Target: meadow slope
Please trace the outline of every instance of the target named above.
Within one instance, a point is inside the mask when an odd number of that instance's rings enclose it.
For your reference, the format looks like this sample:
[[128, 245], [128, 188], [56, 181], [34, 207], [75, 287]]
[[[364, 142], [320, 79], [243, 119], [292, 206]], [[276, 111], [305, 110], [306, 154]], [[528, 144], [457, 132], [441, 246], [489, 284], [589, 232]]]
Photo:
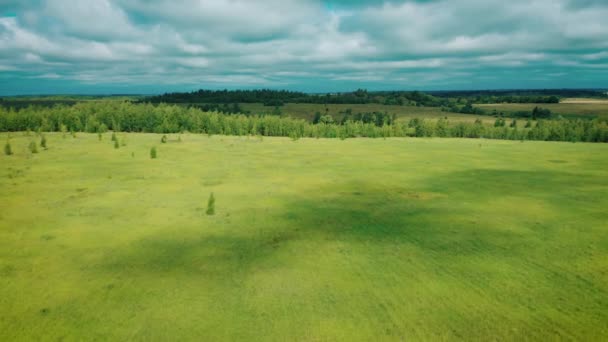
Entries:
[[[39, 138], [13, 132], [11, 142], [14, 155], [0, 158], [0, 340], [275, 340], [562, 340], [608, 340], [608, 144], [491, 141], [474, 139], [300, 139], [182, 135], [180, 143], [173, 134], [165, 145], [156, 134], [118, 134], [127, 145], [115, 150], [108, 132], [100, 142], [96, 134], [77, 134], [76, 138], [47, 133], [48, 149], [33, 155], [27, 151], [28, 142]], [[217, 200], [215, 216], [205, 215], [208, 196], [213, 192]], [[158, 148], [158, 160], [148, 157], [152, 145]], [[3, 146], [8, 135], [0, 133]]]

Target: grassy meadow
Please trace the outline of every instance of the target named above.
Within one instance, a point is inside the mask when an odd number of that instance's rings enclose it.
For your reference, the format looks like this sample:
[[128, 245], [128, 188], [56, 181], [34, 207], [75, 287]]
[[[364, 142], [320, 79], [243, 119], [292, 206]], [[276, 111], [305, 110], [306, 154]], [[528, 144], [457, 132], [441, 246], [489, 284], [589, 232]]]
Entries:
[[[369, 340], [608, 340], [608, 144], [493, 141], [474, 139], [302, 139], [181, 135], [171, 135], [165, 145], [157, 134], [117, 134], [121, 146], [116, 149], [107, 132], [100, 141], [97, 135], [78, 133], [75, 137], [46, 133], [48, 148], [31, 155], [27, 144], [40, 138], [12, 132], [10, 141], [14, 155], [0, 157], [0, 341], [38, 340], [266, 340], [270, 341]], [[206, 215], [209, 194], [215, 195], [215, 215]], [[158, 159], [150, 159], [150, 148], [157, 147]], [[4, 146], [8, 134], [2, 133], [0, 141]]]
[[[423, 107], [374, 104], [304, 104], [288, 103], [279, 108], [283, 114], [291, 117], [312, 120], [316, 112], [319, 112], [323, 115], [327, 113], [337, 118], [341, 117], [340, 113], [342, 113], [348, 109], [352, 109], [353, 113], [378, 112], [396, 114], [398, 119], [405, 121], [415, 118], [426, 119], [431, 121], [446, 117], [452, 121], [457, 122], [474, 122], [477, 118], [488, 123], [493, 123], [496, 119], [488, 116], [465, 114], [446, 112], [442, 111], [440, 107]], [[245, 110], [255, 113], [273, 113], [274, 107], [265, 106], [260, 103], [248, 104], [244, 103], [239, 105]]]
[[[584, 99], [573, 99], [555, 104], [513, 103], [491, 104], [475, 104], [474, 106], [483, 109], [489, 115], [462, 114], [442, 111], [440, 107], [428, 107], [406, 106], [374, 104], [331, 104], [327, 105], [321, 104], [302, 104], [288, 103], [279, 108], [283, 114], [291, 117], [312, 120], [316, 112], [323, 114], [327, 113], [339, 119], [342, 112], [352, 108], [353, 113], [366, 112], [386, 112], [390, 114], [395, 114], [400, 121], [408, 121], [414, 118], [418, 118], [433, 121], [443, 118], [447, 118], [453, 122], [473, 122], [478, 119], [487, 124], [493, 124], [496, 119], [490, 115], [493, 110], [509, 115], [518, 112], [526, 111], [530, 112], [536, 107], [546, 108], [556, 115], [560, 115], [566, 118], [608, 118], [608, 101]], [[273, 113], [274, 107], [265, 106], [261, 103], [255, 104], [242, 103], [241, 108], [252, 113]]]
[[553, 104], [533, 104], [526, 103], [522, 104], [516, 103], [490, 104], [477, 104], [476, 106], [488, 112], [492, 112], [494, 110], [508, 114], [523, 111], [532, 111], [535, 107], [539, 107], [551, 110], [552, 113], [568, 118], [587, 118], [608, 117], [608, 101], [587, 99], [574, 99], [570, 100], [564, 100], [564, 102]]

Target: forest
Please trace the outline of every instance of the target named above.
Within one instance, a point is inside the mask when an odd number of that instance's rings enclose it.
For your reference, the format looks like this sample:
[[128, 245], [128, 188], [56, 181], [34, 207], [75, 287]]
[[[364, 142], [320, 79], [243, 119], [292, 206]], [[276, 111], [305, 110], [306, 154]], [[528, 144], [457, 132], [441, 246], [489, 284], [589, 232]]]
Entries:
[[559, 103], [561, 97], [585, 96], [590, 97], [606, 97], [605, 93], [598, 91], [563, 90], [541, 91], [502, 91], [438, 92], [402, 91], [369, 91], [362, 88], [352, 92], [317, 94], [279, 90], [261, 89], [263, 90], [199, 90], [187, 93], [168, 93], [143, 99], [142, 102], [159, 103], [178, 103], [193, 104], [197, 103], [218, 104], [247, 103], [262, 103], [268, 106], [280, 106], [286, 103], [348, 104], [374, 104], [397, 105], [409, 105], [435, 107], [452, 107], [456, 105], [463, 105], [469, 102], [478, 103]]
[[400, 121], [389, 115], [381, 113], [356, 114], [345, 112], [341, 120], [335, 120], [331, 117], [319, 115], [313, 122], [275, 115], [227, 115], [216, 112], [206, 112], [200, 109], [172, 104], [137, 104], [126, 101], [89, 101], [69, 106], [59, 105], [51, 107], [29, 107], [20, 109], [0, 108], [0, 131], [44, 131], [103, 132], [108, 131], [170, 133], [187, 132], [208, 134], [237, 135], [282, 136], [298, 139], [304, 137], [326, 138], [385, 137], [454, 137], [495, 139], [588, 142], [608, 142], [608, 124], [606, 119], [585, 120], [581, 119], [570, 119], [548, 120], [528, 118], [523, 126], [514, 119], [508, 123], [504, 118], [497, 118], [494, 125], [488, 125], [479, 120], [472, 122], [452, 122], [446, 119], [430, 120], [415, 118], [408, 121]]

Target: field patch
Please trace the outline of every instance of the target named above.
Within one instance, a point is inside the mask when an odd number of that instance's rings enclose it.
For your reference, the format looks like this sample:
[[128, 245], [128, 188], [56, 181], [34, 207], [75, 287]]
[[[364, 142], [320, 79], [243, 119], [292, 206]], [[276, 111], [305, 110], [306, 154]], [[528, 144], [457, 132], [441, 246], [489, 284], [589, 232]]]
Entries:
[[[28, 137], [13, 136], [14, 156], [1, 155], [0, 204], [0, 340], [98, 339], [103, 340], [483, 340], [494, 339], [507, 340], [604, 340], [608, 335], [608, 274], [604, 271], [608, 256], [608, 195], [608, 145], [452, 139], [308, 139], [228, 137], [184, 134], [180, 142], [160, 145], [160, 134], [125, 134], [129, 145], [114, 150], [109, 138], [81, 133], [70, 139], [48, 133], [49, 149], [32, 156], [27, 154]], [[215, 215], [205, 215], [211, 192], [215, 199]], [[158, 146], [158, 159], [149, 159], [150, 146]]]

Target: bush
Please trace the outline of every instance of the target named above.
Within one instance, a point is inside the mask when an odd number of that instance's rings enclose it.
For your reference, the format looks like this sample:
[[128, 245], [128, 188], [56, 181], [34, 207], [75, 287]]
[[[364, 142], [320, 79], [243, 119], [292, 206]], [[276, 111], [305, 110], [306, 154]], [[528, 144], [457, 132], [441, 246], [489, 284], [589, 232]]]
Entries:
[[111, 137], [111, 141], [112, 141], [116, 142], [117, 140], [117, 138], [115, 132], [113, 132]]
[[496, 120], [494, 124], [494, 127], [505, 127], [506, 125], [506, 123], [504, 119], [500, 118]]
[[215, 213], [215, 199], [214, 194], [212, 191], [208, 200], [206, 215], [214, 215]]
[[45, 136], [43, 135], [41, 135], [41, 137], [40, 146], [45, 149], [47, 149], [47, 141]]
[[121, 140], [121, 146], [127, 146], [126, 139], [124, 136]]
[[165, 135], [163, 135], [161, 139], [161, 143], [163, 143], [163, 144], [167, 143], [167, 136]]
[[34, 153], [38, 153], [38, 151], [36, 143], [33, 141], [31, 141], [28, 147], [29, 147], [30, 152], [36, 154]]
[[13, 154], [12, 151], [11, 144], [10, 146], [10, 141], [7, 140], [6, 145], [5, 143], [4, 151], [5, 155], [9, 155], [9, 156]]
[[291, 131], [293, 132], [290, 132], [289, 136], [291, 139], [291, 140], [295, 142], [295, 141], [299, 140], [300, 137], [298, 135], [295, 131]]
[[102, 133], [100, 132], [98, 132], [98, 140], [101, 141], [102, 139]]
[[119, 144], [118, 140], [116, 140], [118, 139], [114, 140], [114, 148], [117, 149], [118, 149], [120, 145]]
[[156, 159], [157, 157], [157, 152], [156, 147], [152, 147], [150, 151], [150, 155], [151, 159]]

